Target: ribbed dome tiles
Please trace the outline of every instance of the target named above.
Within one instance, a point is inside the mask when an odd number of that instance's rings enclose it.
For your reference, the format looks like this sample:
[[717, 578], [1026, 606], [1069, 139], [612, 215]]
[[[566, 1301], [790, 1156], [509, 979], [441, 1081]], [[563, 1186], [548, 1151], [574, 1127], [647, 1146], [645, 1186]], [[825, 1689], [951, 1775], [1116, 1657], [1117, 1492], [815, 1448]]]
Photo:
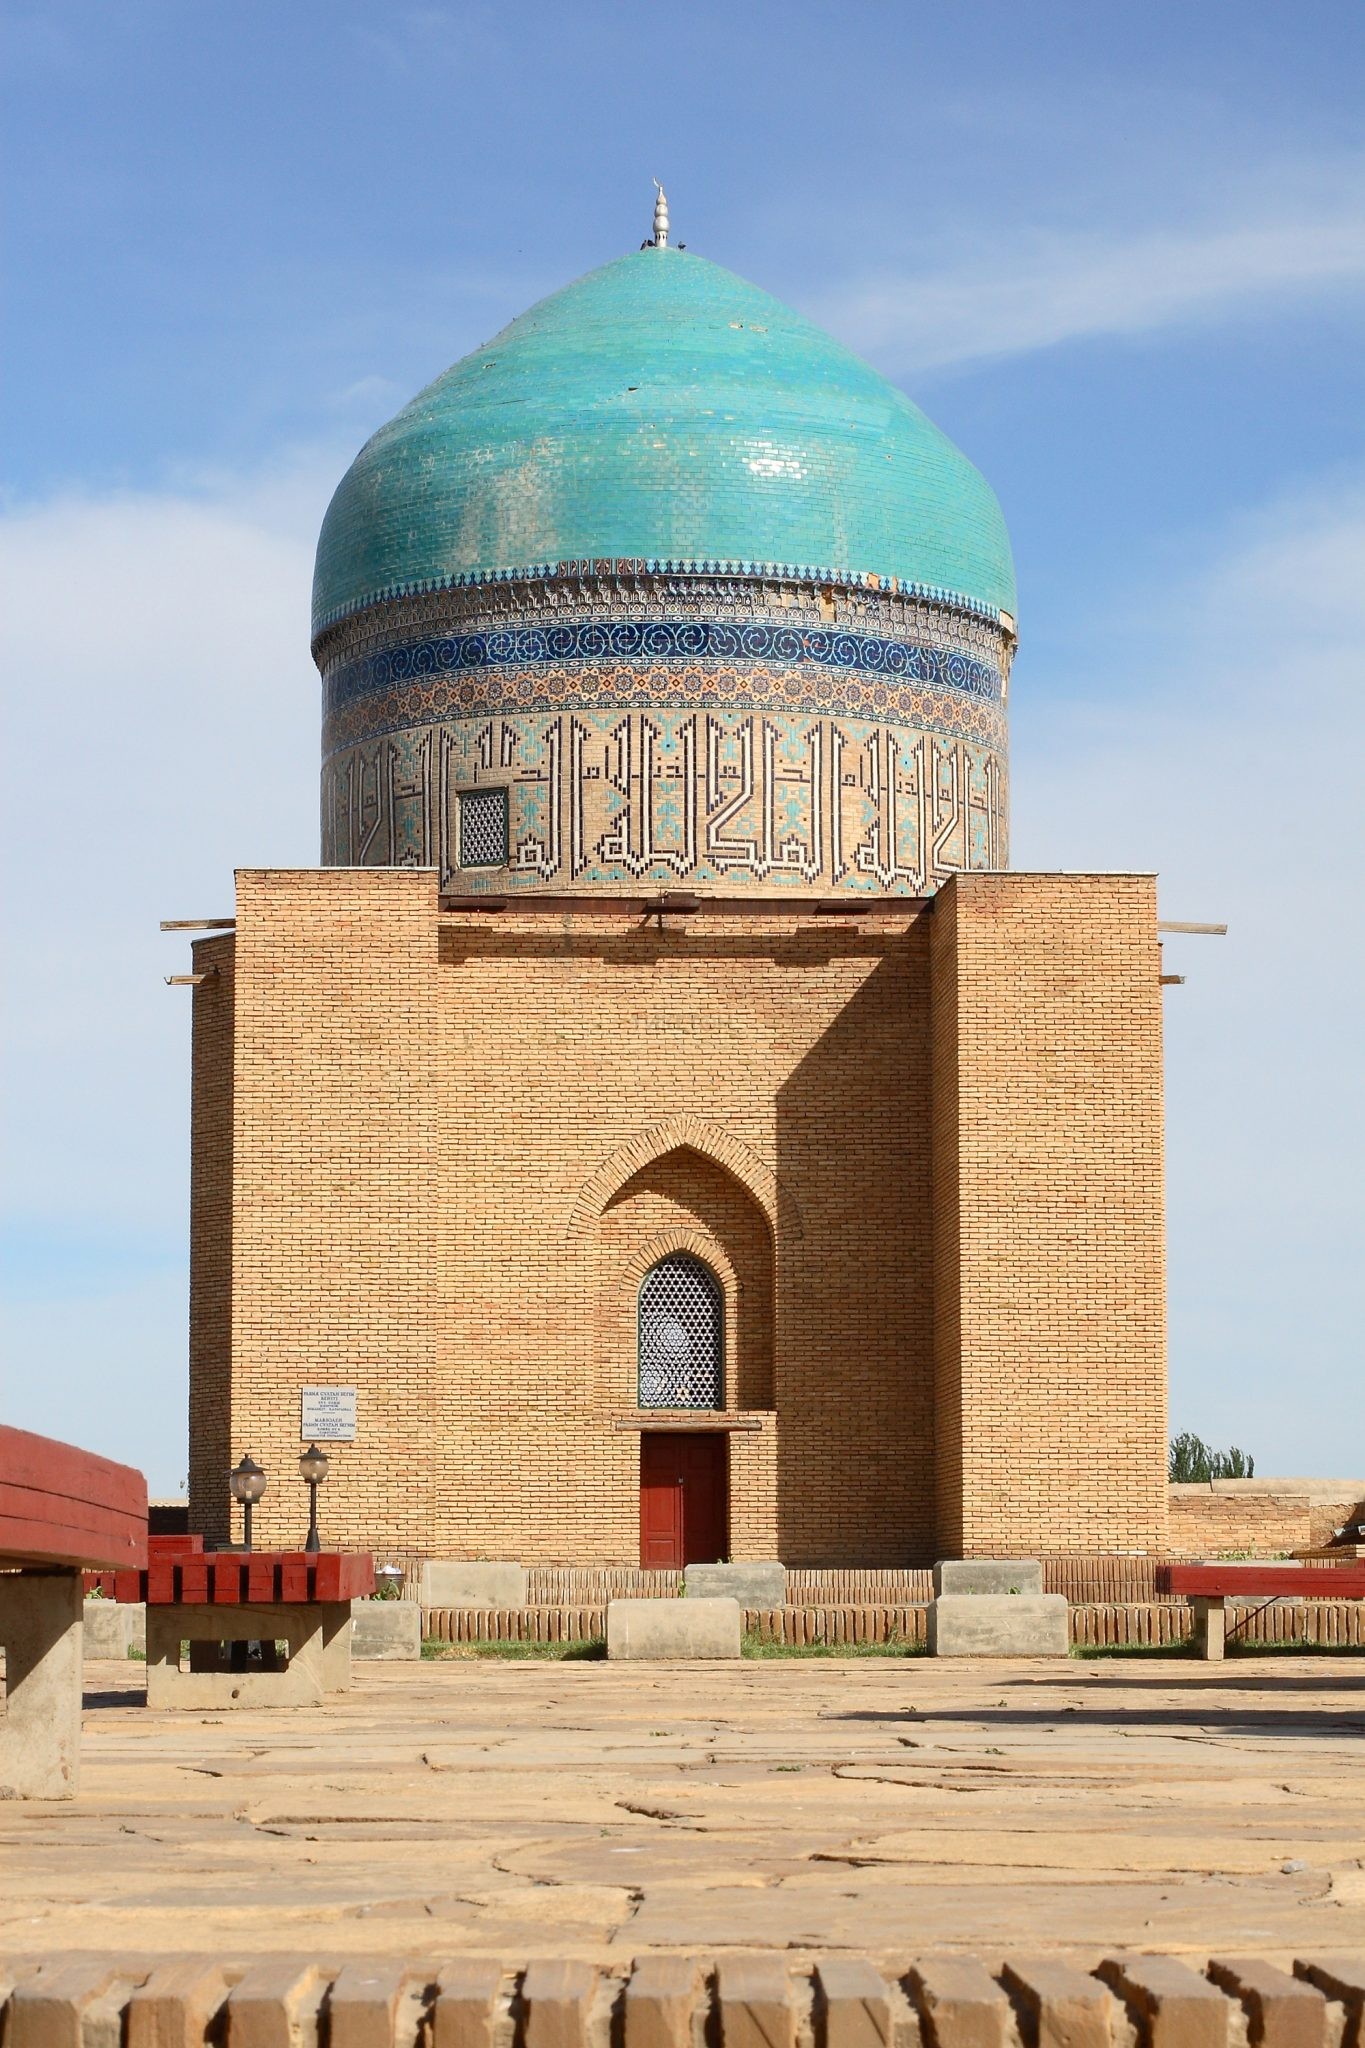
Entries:
[[995, 495], [980, 473], [904, 394], [820, 328], [732, 273], [685, 250], [649, 248], [613, 261], [542, 301], [431, 384], [363, 447], [335, 493], [320, 535], [314, 590], [314, 632], [380, 598], [583, 558], [631, 558], [687, 565], [722, 562], [897, 581], [995, 613], [1016, 610], [1009, 539]]

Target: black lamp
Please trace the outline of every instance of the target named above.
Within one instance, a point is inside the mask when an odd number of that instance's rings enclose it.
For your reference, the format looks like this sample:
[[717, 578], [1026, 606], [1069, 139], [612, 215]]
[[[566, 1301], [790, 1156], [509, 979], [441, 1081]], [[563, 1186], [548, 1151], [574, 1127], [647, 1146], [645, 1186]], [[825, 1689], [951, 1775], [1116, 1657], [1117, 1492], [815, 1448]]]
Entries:
[[329, 1459], [313, 1441], [299, 1459], [300, 1474], [308, 1485], [310, 1494], [309, 1526], [304, 1548], [306, 1553], [318, 1553], [321, 1548], [317, 1520], [317, 1488], [326, 1477], [329, 1469]]
[[266, 1490], [267, 1480], [266, 1472], [248, 1455], [243, 1456], [239, 1464], [229, 1474], [229, 1484], [232, 1497], [241, 1503], [243, 1511], [243, 1547], [249, 1552], [252, 1546], [252, 1519], [253, 1507]]

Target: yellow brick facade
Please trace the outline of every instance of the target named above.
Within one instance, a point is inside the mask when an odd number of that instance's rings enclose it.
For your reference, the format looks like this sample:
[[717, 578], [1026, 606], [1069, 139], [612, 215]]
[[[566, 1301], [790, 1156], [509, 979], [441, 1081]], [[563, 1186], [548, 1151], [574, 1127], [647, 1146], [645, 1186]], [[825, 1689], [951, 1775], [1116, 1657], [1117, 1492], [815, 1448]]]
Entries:
[[1161, 1001], [1154, 879], [1144, 876], [956, 875], [936, 898], [931, 925], [934, 1098], [935, 1379], [939, 1428], [939, 1532], [951, 1555], [1160, 1549], [1166, 1534], [1166, 1411]]
[[730, 1555], [808, 1565], [916, 1563], [956, 1553], [1165, 1547], [1159, 967], [1151, 880], [1120, 877], [958, 876], [930, 903], [881, 901], [850, 916], [749, 904], [661, 918], [616, 904], [443, 911], [429, 870], [242, 871], [235, 936], [202, 942], [195, 962], [220, 970], [195, 991], [191, 1513], [195, 1527], [226, 1535], [226, 1467], [249, 1450], [271, 1475], [255, 1524], [261, 1543], [297, 1543], [307, 1515], [296, 1466], [302, 1386], [356, 1386], [358, 1441], [336, 1448], [321, 1507], [327, 1540], [425, 1553], [598, 1564], [639, 1562], [639, 1435], [634, 1310], [643, 1273], [670, 1251], [706, 1260], [724, 1288]]

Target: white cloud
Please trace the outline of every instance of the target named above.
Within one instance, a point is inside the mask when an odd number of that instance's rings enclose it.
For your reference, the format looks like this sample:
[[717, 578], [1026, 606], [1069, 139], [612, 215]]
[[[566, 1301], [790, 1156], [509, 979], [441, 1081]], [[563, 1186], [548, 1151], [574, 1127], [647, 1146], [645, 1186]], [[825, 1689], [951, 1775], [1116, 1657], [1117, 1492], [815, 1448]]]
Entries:
[[1166, 995], [1172, 1424], [1251, 1449], [1265, 1473], [1365, 1474], [1365, 1413], [1361, 1406], [1361, 1158], [1365, 1145], [1359, 1042], [1365, 999], [1365, 883], [1362, 879], [1360, 762], [1365, 750], [1365, 487], [1340, 480], [1250, 518], [1183, 586], [1149, 588], [1117, 612], [1077, 619], [1069, 674], [1034, 675], [1024, 654], [1012, 694], [1017, 865], [1158, 869], [1164, 916], [1229, 922], [1227, 939], [1168, 939], [1167, 966], [1189, 978]]
[[154, 1485], [175, 1487], [184, 1471], [185, 1252], [188, 1166], [188, 996], [162, 979], [189, 966], [185, 939], [158, 933], [159, 918], [230, 912], [233, 866], [317, 860], [318, 681], [308, 656], [311, 550], [328, 492], [344, 464], [332, 451], [257, 479], [98, 500], [67, 498], [12, 511], [1, 523], [8, 780], [0, 856], [6, 878], [6, 1197], [27, 1279], [7, 1345], [6, 1411], [117, 1454], [131, 1407], [145, 1431], [144, 1461]]
[[1035, 228], [997, 241], [973, 236], [963, 254], [936, 269], [877, 271], [853, 283], [823, 307], [820, 317], [857, 348], [897, 375], [1016, 355], [1103, 336], [1130, 336], [1224, 319], [1246, 307], [1365, 284], [1365, 177], [1354, 159], [1288, 196], [1257, 198], [1253, 209], [1233, 217], [1116, 233]]

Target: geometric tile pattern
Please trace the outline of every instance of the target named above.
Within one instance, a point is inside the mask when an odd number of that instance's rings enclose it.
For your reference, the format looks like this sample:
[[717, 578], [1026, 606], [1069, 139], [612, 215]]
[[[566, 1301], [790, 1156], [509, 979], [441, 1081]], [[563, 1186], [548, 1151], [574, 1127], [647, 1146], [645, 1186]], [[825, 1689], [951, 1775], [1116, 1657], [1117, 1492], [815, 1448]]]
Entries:
[[[892, 590], [654, 572], [647, 564], [560, 564], [541, 581], [507, 580], [375, 606], [319, 641], [324, 691], [323, 860], [330, 864], [432, 865], [465, 888], [784, 887], [923, 894], [953, 870], [1007, 865], [1007, 727], [1004, 699], [1012, 639], [999, 621]], [[497, 866], [473, 857], [461, 827], [461, 805], [486, 788], [507, 806], [508, 846]]]
[[[1007, 768], [1003, 748], [889, 722], [802, 715], [643, 709], [618, 705], [593, 712], [472, 717], [383, 735], [331, 755], [323, 775], [323, 864], [435, 867], [448, 885], [490, 889], [701, 886], [724, 891], [753, 887], [925, 894], [956, 869], [1005, 867], [1008, 861]], [[507, 867], [462, 869], [458, 824], [461, 792], [482, 786], [505, 788], [511, 816]]]
[[355, 700], [397, 684], [450, 672], [598, 662], [611, 658], [653, 663], [670, 660], [755, 661], [785, 665], [808, 662], [828, 671], [852, 671], [958, 689], [995, 702], [1001, 698], [1001, 676], [986, 663], [949, 649], [924, 647], [843, 629], [803, 627], [763, 620], [743, 621], [662, 618], [646, 620], [578, 619], [558, 625], [517, 627], [442, 636], [388, 647], [332, 670], [326, 681], [327, 710], [339, 711]]

